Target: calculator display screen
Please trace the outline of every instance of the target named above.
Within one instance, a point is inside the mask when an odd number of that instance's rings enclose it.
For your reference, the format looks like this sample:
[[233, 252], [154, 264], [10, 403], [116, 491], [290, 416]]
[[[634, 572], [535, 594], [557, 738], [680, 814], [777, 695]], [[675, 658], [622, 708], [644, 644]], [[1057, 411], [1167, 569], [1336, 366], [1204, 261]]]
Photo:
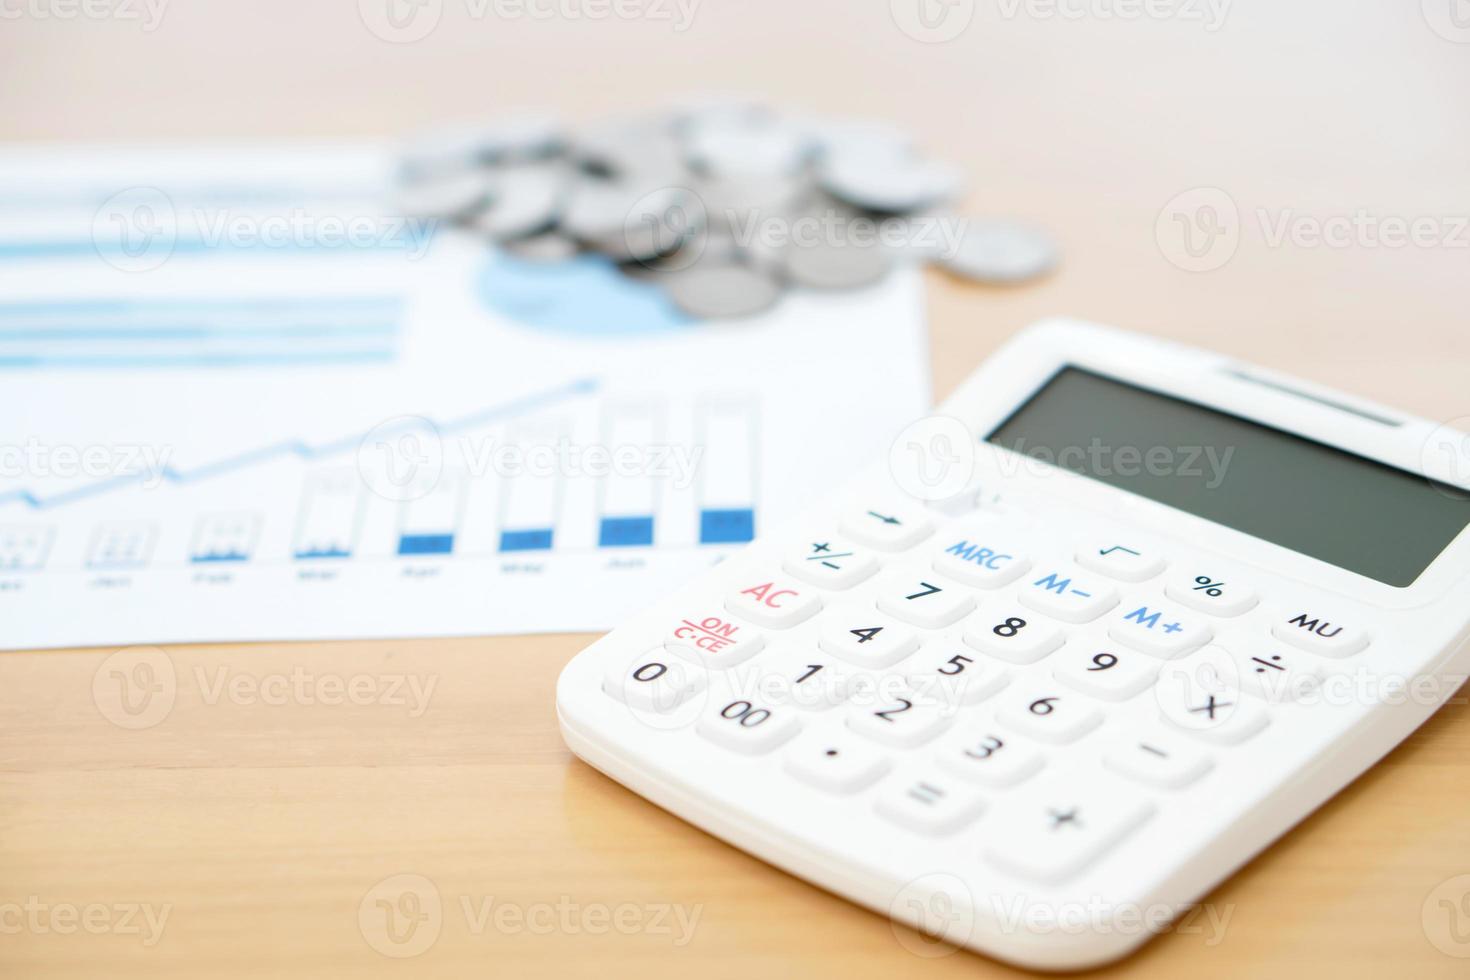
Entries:
[[1470, 521], [1470, 495], [1434, 485], [1421, 475], [1391, 467], [1291, 433], [1074, 367], [1064, 368], [985, 439], [1043, 464], [1058, 466], [1394, 586], [1409, 586]]

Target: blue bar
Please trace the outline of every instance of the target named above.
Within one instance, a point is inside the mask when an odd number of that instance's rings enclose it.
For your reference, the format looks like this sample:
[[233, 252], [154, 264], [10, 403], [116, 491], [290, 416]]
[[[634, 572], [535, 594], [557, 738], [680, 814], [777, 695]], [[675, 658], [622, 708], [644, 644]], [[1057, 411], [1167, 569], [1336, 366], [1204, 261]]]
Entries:
[[602, 517], [600, 526], [598, 543], [600, 547], [648, 546], [653, 544], [653, 536], [654, 520], [652, 516], [639, 516], [635, 517]]
[[446, 554], [452, 553], [454, 534], [406, 534], [401, 536], [397, 553], [401, 556], [411, 555]]
[[505, 530], [501, 532], [499, 546], [501, 552], [536, 550], [548, 550], [552, 547], [553, 529]]
[[707, 509], [700, 512], [700, 543], [704, 544], [748, 542], [754, 540], [754, 511], [750, 508], [738, 509]]
[[220, 552], [216, 553], [195, 554], [191, 558], [192, 563], [210, 563], [243, 562], [248, 560], [249, 554], [237, 552]]
[[345, 559], [351, 557], [352, 551], [330, 548], [323, 549], [298, 551], [294, 553], [294, 558], [299, 560], [308, 559]]

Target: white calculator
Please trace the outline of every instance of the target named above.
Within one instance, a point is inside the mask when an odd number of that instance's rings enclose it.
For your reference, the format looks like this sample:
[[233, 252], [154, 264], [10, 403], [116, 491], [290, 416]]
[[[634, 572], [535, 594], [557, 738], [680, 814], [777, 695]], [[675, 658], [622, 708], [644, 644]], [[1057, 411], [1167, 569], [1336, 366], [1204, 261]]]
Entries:
[[985, 362], [939, 410], [900, 433], [887, 457], [787, 528], [764, 530], [755, 543], [579, 653], [558, 680], [558, 712], [565, 741], [579, 757], [667, 810], [791, 873], [921, 931], [899, 934], [921, 950], [963, 946], [1028, 967], [1057, 970], [1093, 967], [1134, 949], [1393, 748], [1456, 691], [1470, 666], [1470, 436], [1221, 356], [1087, 323], [1053, 319], [1028, 329]]

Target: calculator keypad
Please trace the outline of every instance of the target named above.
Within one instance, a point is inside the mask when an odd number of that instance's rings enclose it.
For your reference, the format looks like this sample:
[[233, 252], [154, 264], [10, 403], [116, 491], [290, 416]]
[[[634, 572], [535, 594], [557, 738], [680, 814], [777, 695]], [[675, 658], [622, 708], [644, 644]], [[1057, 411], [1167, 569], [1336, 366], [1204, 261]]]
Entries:
[[1207, 785], [1225, 754], [1268, 731], [1273, 712], [1312, 693], [1325, 674], [1323, 658], [1350, 656], [1367, 646], [1368, 634], [1325, 614], [1283, 608], [1264, 613], [1250, 584], [1210, 563], [1170, 562], [1145, 544], [1125, 538], [1086, 542], [1060, 561], [996, 515], [966, 519], [937, 533], [924, 508], [875, 504], [843, 515], [840, 534], [811, 534], [791, 542], [779, 564], [749, 572], [718, 606], [698, 607], [671, 624], [652, 651], [616, 662], [604, 675], [604, 691], [636, 710], [696, 717], [695, 730], [719, 750], [755, 757], [774, 755], [784, 778], [828, 796], [864, 796], [872, 812], [901, 830], [925, 836], [953, 835], [970, 854], [1018, 876], [1051, 883], [1075, 874], [1148, 821], [1158, 806]]

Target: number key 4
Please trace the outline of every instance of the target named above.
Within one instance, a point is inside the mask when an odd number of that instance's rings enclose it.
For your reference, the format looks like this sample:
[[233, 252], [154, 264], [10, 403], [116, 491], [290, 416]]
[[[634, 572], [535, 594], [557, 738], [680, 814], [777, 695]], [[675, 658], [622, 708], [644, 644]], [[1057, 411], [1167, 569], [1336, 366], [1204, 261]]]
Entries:
[[917, 636], [911, 630], [886, 618], [858, 611], [835, 612], [825, 624], [819, 642], [822, 650], [859, 666], [882, 668], [892, 665], [916, 650], [918, 646]]

